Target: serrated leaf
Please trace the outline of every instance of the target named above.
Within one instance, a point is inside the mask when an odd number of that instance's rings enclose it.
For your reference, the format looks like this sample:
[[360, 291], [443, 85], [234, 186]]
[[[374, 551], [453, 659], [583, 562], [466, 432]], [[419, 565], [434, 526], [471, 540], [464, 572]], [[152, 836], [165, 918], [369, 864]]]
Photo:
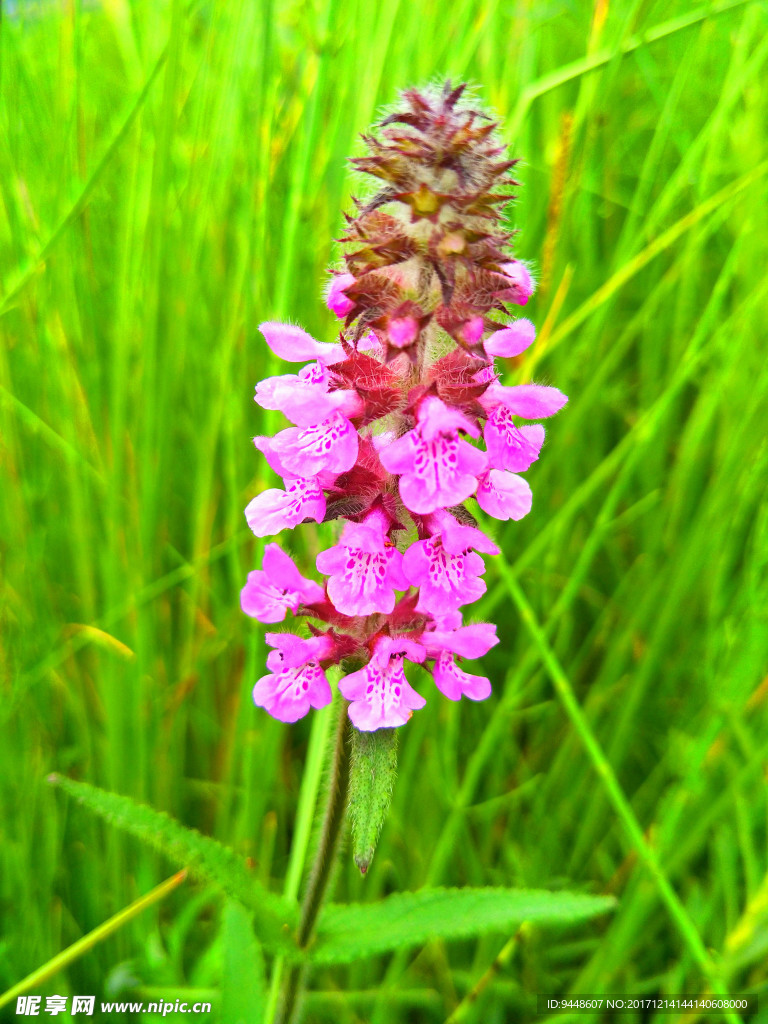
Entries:
[[501, 888], [463, 889], [433, 888], [411, 893], [396, 894], [371, 904], [328, 905], [321, 914], [317, 940], [310, 953], [314, 963], [348, 963], [408, 946], [420, 945], [431, 939], [460, 939], [493, 931], [510, 932], [524, 922], [559, 924], [583, 920], [611, 911], [617, 903], [612, 897], [583, 895], [575, 893]]
[[254, 935], [250, 913], [237, 901], [227, 901], [223, 914], [224, 964], [222, 979], [222, 996], [220, 1024], [263, 1024], [266, 1010], [266, 994], [264, 964], [261, 948]]
[[131, 799], [60, 775], [53, 775], [49, 779], [85, 807], [110, 823], [163, 853], [173, 862], [188, 869], [190, 874], [213, 883], [250, 910], [254, 916], [254, 927], [261, 941], [266, 947], [287, 952], [296, 948], [290, 938], [296, 927], [298, 912], [296, 905], [266, 890], [233, 852], [215, 840], [183, 826], [168, 815]]

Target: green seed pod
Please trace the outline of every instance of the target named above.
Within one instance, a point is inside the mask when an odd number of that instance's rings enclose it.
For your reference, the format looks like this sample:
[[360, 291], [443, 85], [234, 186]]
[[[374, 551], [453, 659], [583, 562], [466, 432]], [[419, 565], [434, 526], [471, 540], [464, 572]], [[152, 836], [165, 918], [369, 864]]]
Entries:
[[372, 860], [381, 830], [389, 809], [397, 770], [397, 729], [391, 728], [379, 729], [373, 732], [363, 732], [352, 728], [352, 740], [349, 789], [349, 808], [352, 830], [354, 860], [362, 874], [366, 873]]

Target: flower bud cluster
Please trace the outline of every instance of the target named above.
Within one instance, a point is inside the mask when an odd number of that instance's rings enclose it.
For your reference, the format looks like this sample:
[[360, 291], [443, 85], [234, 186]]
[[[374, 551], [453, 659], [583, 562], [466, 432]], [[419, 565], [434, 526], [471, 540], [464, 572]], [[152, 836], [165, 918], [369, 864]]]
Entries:
[[336, 344], [317, 341], [299, 327], [269, 322], [259, 328], [271, 350], [284, 361], [306, 364], [297, 372], [269, 378], [256, 385], [256, 402], [264, 409], [279, 411], [293, 424], [272, 437], [256, 437], [253, 442], [284, 484], [261, 493], [246, 507], [246, 519], [257, 537], [266, 537], [308, 521], [342, 521], [338, 542], [316, 558], [325, 585], [306, 579], [276, 543], [266, 544], [262, 569], [250, 573], [242, 594], [242, 610], [264, 623], [282, 622], [289, 611], [307, 621], [306, 635], [267, 633], [269, 673], [254, 686], [254, 702], [287, 723], [332, 700], [325, 669], [342, 662], [346, 672], [339, 684], [354, 725], [365, 732], [404, 724], [426, 701], [407, 681], [404, 662], [428, 666], [438, 689], [449, 699], [483, 700], [492, 691], [488, 679], [465, 671], [460, 659], [481, 657], [498, 641], [493, 623], [464, 623], [461, 610], [485, 593], [483, 557], [499, 551], [464, 504], [471, 499], [492, 518], [519, 520], [529, 512], [533, 495], [523, 474], [540, 456], [545, 428], [534, 422], [556, 413], [568, 399], [557, 389], [534, 384], [504, 387], [498, 380], [494, 359], [517, 357], [533, 343], [536, 331], [528, 319], [510, 319], [507, 304], [525, 305], [533, 291], [532, 276], [524, 264], [509, 257], [510, 235], [501, 228], [502, 209], [511, 199], [510, 167], [491, 120], [462, 101], [463, 88], [445, 87], [441, 93], [406, 91], [406, 109], [383, 120], [378, 136], [365, 137], [369, 153], [353, 163], [382, 184], [347, 220], [345, 270], [333, 274], [325, 301], [344, 324]]

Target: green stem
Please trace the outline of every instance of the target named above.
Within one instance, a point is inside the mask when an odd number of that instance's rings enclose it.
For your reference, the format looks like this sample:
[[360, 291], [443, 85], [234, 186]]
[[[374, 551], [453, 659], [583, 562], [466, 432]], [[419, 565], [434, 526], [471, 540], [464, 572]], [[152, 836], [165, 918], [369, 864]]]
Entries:
[[[305, 895], [302, 903], [297, 942], [301, 949], [307, 948], [312, 938], [315, 925], [333, 869], [345, 813], [349, 773], [349, 755], [347, 702], [341, 699], [338, 720], [329, 767], [327, 782], [327, 799], [312, 867]], [[280, 1009], [276, 1018], [276, 1024], [290, 1024], [294, 1019], [298, 998], [304, 986], [306, 968], [301, 965], [292, 965], [285, 979]]]

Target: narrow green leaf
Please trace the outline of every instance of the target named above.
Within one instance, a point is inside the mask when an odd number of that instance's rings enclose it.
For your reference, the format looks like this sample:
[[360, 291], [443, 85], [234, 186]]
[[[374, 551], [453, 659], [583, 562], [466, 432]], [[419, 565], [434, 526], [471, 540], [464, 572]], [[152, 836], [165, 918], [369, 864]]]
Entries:
[[353, 857], [362, 874], [366, 873], [373, 858], [380, 833], [389, 810], [397, 771], [397, 729], [380, 729], [373, 732], [363, 732], [353, 729], [350, 771], [349, 796], [349, 811], [352, 825]]
[[179, 886], [187, 877], [187, 871], [180, 871], [125, 908], [59, 953], [0, 996], [0, 1009], [10, 1003], [20, 995], [34, 988], [38, 988], [96, 946], [150, 906], [154, 905]]
[[238, 901], [228, 901], [223, 913], [224, 947], [224, 968], [222, 982], [221, 1024], [262, 1024], [265, 1018], [266, 992], [263, 955], [259, 944], [254, 935], [250, 915]]
[[611, 897], [562, 892], [500, 888], [465, 889], [433, 888], [411, 893], [396, 894], [371, 904], [329, 905], [321, 915], [317, 941], [311, 952], [314, 963], [347, 963], [407, 946], [419, 945], [431, 939], [464, 938], [492, 931], [510, 932], [524, 922], [552, 923], [569, 923], [590, 918], [611, 911], [617, 902]]
[[292, 949], [290, 937], [297, 923], [297, 909], [295, 904], [266, 890], [241, 861], [230, 849], [192, 829], [185, 828], [168, 815], [125, 797], [54, 773], [48, 778], [90, 811], [163, 853], [173, 862], [187, 868], [190, 874], [213, 883], [253, 912], [255, 929], [262, 943], [270, 949]]

